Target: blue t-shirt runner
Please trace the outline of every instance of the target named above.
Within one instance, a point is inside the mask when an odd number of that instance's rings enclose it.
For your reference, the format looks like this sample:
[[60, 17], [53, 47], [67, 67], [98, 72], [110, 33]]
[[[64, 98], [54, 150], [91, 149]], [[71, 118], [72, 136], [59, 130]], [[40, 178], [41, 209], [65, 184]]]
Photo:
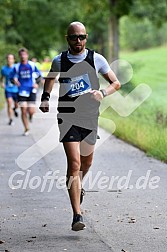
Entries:
[[36, 80], [35, 79], [42, 75], [41, 74], [39, 70], [37, 68], [34, 62], [30, 61], [29, 61], [25, 64], [19, 63], [15, 64], [11, 73], [10, 76], [11, 79], [15, 79], [14, 78], [18, 79], [18, 80], [20, 84], [18, 87], [18, 92], [19, 96], [25, 97], [29, 97], [31, 94], [32, 93], [36, 93], [36, 88], [35, 90], [33, 86], [36, 82]]
[[18, 92], [18, 87], [12, 83], [11, 83], [10, 79], [10, 75], [13, 69], [13, 66], [10, 66], [6, 65], [2, 67], [1, 72], [1, 76], [5, 78], [5, 92], [16, 93]]

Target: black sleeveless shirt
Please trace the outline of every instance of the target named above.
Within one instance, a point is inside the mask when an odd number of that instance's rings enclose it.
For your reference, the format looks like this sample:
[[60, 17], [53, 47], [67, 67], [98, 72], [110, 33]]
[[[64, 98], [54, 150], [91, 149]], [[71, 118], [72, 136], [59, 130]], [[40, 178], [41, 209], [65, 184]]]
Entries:
[[59, 113], [58, 116], [59, 119], [63, 117], [63, 119], [68, 120], [80, 120], [86, 119], [84, 120], [94, 119], [96, 120], [99, 114], [99, 108], [100, 102], [96, 101], [89, 92], [78, 96], [72, 97], [69, 96], [66, 91], [67, 85], [69, 88], [71, 78], [73, 78], [87, 74], [89, 78], [91, 85], [91, 89], [99, 90], [99, 81], [96, 73], [94, 61], [94, 51], [87, 48], [88, 52], [86, 58], [82, 62], [74, 63], [69, 60], [67, 56], [68, 51], [63, 51], [61, 55], [61, 69], [59, 81], [60, 85], [59, 91], [58, 110]]

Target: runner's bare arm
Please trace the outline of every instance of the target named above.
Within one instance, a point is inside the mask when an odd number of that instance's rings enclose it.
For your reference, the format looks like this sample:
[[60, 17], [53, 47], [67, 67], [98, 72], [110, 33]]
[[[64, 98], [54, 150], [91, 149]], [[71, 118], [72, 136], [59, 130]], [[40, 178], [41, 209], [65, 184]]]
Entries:
[[112, 70], [111, 69], [108, 73], [104, 74], [103, 75], [104, 79], [106, 79], [110, 84], [107, 88], [100, 90], [102, 91], [98, 90], [93, 90], [89, 92], [92, 93], [93, 98], [98, 101], [101, 101], [104, 97], [114, 93], [117, 90], [121, 87], [121, 85], [116, 76]]
[[115, 74], [111, 69], [109, 72], [103, 75], [103, 77], [111, 84], [104, 90], [106, 91], [106, 95], [109, 95], [113, 93], [117, 90], [120, 89], [121, 85], [117, 78]]
[[0, 84], [2, 88], [5, 88], [4, 77], [5, 76], [1, 76], [0, 79]]
[[43, 91], [49, 93], [50, 94], [53, 88], [55, 82], [55, 78], [48, 78], [45, 80], [44, 87]]
[[49, 102], [50, 94], [53, 88], [55, 81], [56, 75], [51, 72], [49, 72], [49, 73], [45, 80], [44, 85], [43, 93], [41, 99], [41, 103], [39, 108], [43, 113], [44, 111], [44, 113], [49, 111]]

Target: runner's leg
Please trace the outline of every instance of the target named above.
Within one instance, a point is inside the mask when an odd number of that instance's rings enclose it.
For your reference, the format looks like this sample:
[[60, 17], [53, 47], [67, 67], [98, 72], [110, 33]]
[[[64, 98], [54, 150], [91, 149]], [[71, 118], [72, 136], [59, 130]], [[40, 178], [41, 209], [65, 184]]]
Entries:
[[74, 214], [81, 214], [80, 205], [80, 195], [81, 191], [80, 178], [80, 153], [79, 148], [80, 142], [64, 142], [63, 144], [65, 151], [67, 159], [67, 183], [69, 195], [72, 207]]
[[93, 153], [88, 156], [80, 156], [81, 164], [80, 168], [81, 174], [81, 182], [85, 176], [89, 170], [89, 169], [91, 166], [93, 158]]
[[22, 120], [25, 130], [25, 131], [29, 130], [29, 125], [27, 117], [27, 106], [28, 108], [27, 102], [21, 102], [21, 116]]
[[12, 120], [13, 116], [13, 112], [12, 105], [13, 101], [12, 97], [9, 97], [5, 100], [7, 100], [7, 109], [9, 120]]
[[28, 106], [28, 108], [29, 120], [32, 121], [32, 118], [35, 112], [35, 104], [33, 103], [29, 103]]
[[35, 112], [35, 105], [36, 97], [36, 93], [32, 93], [31, 91], [31, 93], [28, 100], [29, 101], [28, 106], [29, 121], [32, 122], [32, 119]]
[[13, 98], [14, 104], [13, 111], [15, 116], [18, 117], [18, 113], [17, 110], [19, 106], [18, 101], [18, 94], [17, 93], [13, 93]]
[[16, 100], [14, 103], [14, 109], [18, 109], [19, 105], [18, 107], [18, 102]]
[[82, 142], [81, 140], [80, 149], [80, 156], [81, 164], [80, 171], [81, 187], [82, 188], [81, 191], [80, 200], [80, 204], [82, 204], [83, 200], [83, 196], [85, 195], [85, 191], [82, 186], [82, 181], [85, 176], [89, 170], [90, 167], [92, 163], [93, 158], [94, 150], [95, 145], [92, 145], [88, 144], [84, 139]]
[[81, 176], [82, 174], [82, 179], [80, 180], [82, 180], [88, 171], [92, 163], [94, 151], [95, 145], [91, 145], [87, 143], [87, 142], [83, 140], [80, 145], [80, 156], [81, 164], [80, 171], [82, 172]]

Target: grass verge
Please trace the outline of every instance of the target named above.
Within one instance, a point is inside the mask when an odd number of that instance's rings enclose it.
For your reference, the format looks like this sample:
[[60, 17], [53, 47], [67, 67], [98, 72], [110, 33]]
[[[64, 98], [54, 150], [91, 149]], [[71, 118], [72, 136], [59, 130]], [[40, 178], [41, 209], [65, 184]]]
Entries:
[[[123, 89], [118, 92], [125, 96], [138, 85], [141, 83], [146, 83], [152, 90], [152, 92], [148, 99], [144, 102], [130, 115], [126, 117], [122, 117], [111, 108], [112, 106], [105, 111], [101, 116], [113, 121], [116, 125], [116, 129], [114, 135], [132, 144], [145, 151], [147, 155], [154, 157], [167, 163], [167, 93], [167, 73], [166, 69], [167, 61], [167, 47], [159, 47], [161, 48], [156, 48], [134, 52], [130, 52], [122, 53], [120, 58], [128, 61], [132, 65], [133, 69], [133, 77], [128, 85], [123, 85]], [[99, 125], [111, 132], [110, 126], [101, 120]]]

